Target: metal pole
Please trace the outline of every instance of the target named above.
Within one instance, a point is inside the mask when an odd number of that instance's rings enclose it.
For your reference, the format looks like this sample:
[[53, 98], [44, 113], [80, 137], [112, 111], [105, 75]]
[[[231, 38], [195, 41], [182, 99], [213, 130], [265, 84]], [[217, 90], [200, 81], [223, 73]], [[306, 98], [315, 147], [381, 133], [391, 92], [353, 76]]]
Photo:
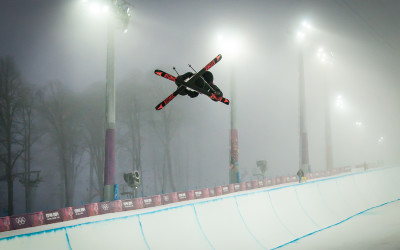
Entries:
[[302, 45], [300, 45], [299, 56], [299, 168], [306, 172], [310, 171], [309, 161], [308, 144], [308, 136], [306, 126], [306, 111], [305, 94], [304, 71], [304, 67], [303, 50]]
[[325, 75], [324, 91], [325, 97], [325, 131], [326, 151], [326, 169], [328, 170], [332, 170], [333, 168], [332, 146], [331, 131], [331, 125], [330, 108], [329, 87], [329, 85], [326, 74]]
[[105, 157], [104, 180], [104, 188], [103, 201], [110, 201], [114, 200], [115, 169], [115, 97], [114, 74], [114, 19], [111, 15], [108, 20], [107, 43], [107, 51], [106, 86], [106, 124], [105, 147]]
[[238, 150], [238, 138], [237, 119], [236, 112], [237, 114], [236, 93], [236, 84], [234, 78], [234, 70], [232, 66], [231, 71], [231, 108], [230, 117], [231, 121], [230, 128], [231, 126], [230, 133], [230, 162], [229, 179], [229, 183], [231, 184], [240, 182], [239, 171], [238, 157], [239, 153]]

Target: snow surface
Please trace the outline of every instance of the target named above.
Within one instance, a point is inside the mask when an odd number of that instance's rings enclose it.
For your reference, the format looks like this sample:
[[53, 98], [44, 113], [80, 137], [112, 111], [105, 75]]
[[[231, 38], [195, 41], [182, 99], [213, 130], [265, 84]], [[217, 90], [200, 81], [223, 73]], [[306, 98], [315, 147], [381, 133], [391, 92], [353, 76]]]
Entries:
[[400, 181], [400, 168], [385, 168], [316, 180], [300, 184], [289, 184], [251, 190], [218, 197], [176, 203], [158, 207], [91, 217], [77, 220], [32, 228], [0, 233], [0, 249], [271, 249], [275, 248], [290, 249], [400, 249]]

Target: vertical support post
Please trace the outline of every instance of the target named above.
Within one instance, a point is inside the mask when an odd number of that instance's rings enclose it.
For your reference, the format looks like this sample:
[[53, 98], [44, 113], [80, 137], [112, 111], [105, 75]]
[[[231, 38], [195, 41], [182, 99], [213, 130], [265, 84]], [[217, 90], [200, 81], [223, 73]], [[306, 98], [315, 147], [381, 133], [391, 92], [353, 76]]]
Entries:
[[309, 158], [308, 145], [308, 137], [306, 125], [306, 112], [305, 93], [304, 70], [303, 48], [301, 43], [299, 53], [299, 168], [306, 172], [310, 172]]
[[107, 55], [106, 78], [106, 124], [105, 147], [105, 157], [104, 180], [104, 188], [103, 201], [112, 201], [114, 198], [115, 170], [115, 96], [114, 73], [114, 21], [111, 15], [108, 20], [107, 41]]
[[329, 85], [328, 80], [326, 74], [325, 75], [324, 87], [325, 103], [325, 133], [326, 153], [326, 169], [328, 170], [332, 170], [333, 168], [332, 144], [331, 131], [331, 123], [330, 106], [329, 89]]
[[231, 122], [230, 127], [230, 159], [229, 182], [231, 184], [240, 182], [239, 167], [238, 156], [239, 158], [238, 141], [237, 116], [237, 112], [236, 85], [234, 77], [234, 70], [232, 66], [231, 71], [231, 109], [230, 116]]

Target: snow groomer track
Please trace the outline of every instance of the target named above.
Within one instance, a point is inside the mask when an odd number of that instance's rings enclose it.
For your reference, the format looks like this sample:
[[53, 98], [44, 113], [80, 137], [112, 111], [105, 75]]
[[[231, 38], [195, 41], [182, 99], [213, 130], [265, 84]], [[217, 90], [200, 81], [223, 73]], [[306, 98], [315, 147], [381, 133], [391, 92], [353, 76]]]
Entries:
[[0, 233], [0, 249], [272, 249], [284, 246], [294, 241], [333, 227], [374, 208], [398, 201], [400, 197], [400, 168], [384, 168], [314, 180], [301, 184], [293, 183], [234, 193], [216, 197], [182, 202], [156, 207], [96, 216], [48, 225]]

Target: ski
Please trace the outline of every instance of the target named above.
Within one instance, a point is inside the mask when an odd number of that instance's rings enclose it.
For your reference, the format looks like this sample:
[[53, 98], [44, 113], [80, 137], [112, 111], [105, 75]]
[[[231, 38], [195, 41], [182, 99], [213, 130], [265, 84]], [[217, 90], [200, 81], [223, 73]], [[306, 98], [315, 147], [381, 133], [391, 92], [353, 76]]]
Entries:
[[165, 99], [154, 108], [157, 110], [161, 110], [163, 108], [178, 95], [181, 90], [181, 89], [185, 88], [184, 86], [180, 86], [178, 89]]
[[176, 81], [176, 77], [173, 76], [161, 70], [156, 69], [154, 72], [156, 74], [164, 78], [165, 78], [174, 82]]
[[224, 97], [220, 97], [216, 96], [211, 86], [209, 86], [211, 91], [206, 91], [193, 83], [199, 78], [207, 71], [222, 59], [222, 55], [219, 54], [203, 68], [189, 79], [187, 82], [182, 82], [176, 83], [176, 77], [173, 76], [161, 70], [156, 69], [154, 72], [155, 74], [174, 82], [179, 86], [178, 89], [165, 99], [159, 104], [155, 108], [156, 110], [160, 110], [163, 108], [176, 97], [183, 88], [189, 88], [202, 94], [207, 95], [210, 99], [221, 102], [229, 106], [230, 101]]

